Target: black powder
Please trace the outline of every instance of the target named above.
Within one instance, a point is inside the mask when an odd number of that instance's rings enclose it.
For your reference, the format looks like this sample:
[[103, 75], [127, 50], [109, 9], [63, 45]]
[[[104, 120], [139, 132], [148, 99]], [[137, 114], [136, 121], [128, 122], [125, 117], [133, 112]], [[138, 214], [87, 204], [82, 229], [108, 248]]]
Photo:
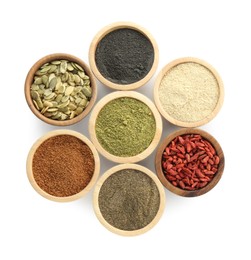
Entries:
[[155, 217], [159, 209], [160, 201], [160, 197], [158, 189], [154, 181], [146, 174], [140, 171], [132, 169], [125, 169], [117, 172], [108, 177], [101, 187], [98, 200], [101, 213], [105, 220], [111, 225], [119, 229], [129, 231], [141, 229], [148, 225]]
[[95, 57], [96, 65], [100, 73], [108, 80], [114, 83], [121, 84], [121, 85], [134, 83], [144, 78], [148, 73], [151, 69], [154, 59], [154, 50], [152, 45], [149, 39], [137, 30], [129, 29], [118, 29], [111, 32], [104, 36], [98, 44], [96, 50]]

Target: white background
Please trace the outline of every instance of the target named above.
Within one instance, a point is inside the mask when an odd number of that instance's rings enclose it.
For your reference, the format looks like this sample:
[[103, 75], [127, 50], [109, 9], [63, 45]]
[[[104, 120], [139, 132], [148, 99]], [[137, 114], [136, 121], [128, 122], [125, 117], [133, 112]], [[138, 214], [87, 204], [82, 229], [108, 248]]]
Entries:
[[[251, 174], [250, 165], [251, 147], [249, 122], [251, 111], [250, 107], [251, 51], [250, 28], [251, 24], [250, 1], [197, 1], [191, 0], [177, 1], [130, 1], [107, 0], [99, 1], [46, 1], [15, 1], [9, 0], [0, 2], [0, 73], [1, 125], [0, 198], [1, 202], [0, 221], [0, 259], [44, 259], [48, 260], [65, 259], [156, 259], [218, 259], [231, 257], [231, 259], [251, 259], [250, 244], [251, 223], [250, 204], [250, 194]], [[222, 109], [215, 119], [201, 128], [212, 134], [220, 142], [225, 154], [226, 164], [223, 177], [215, 188], [205, 195], [194, 198], [183, 198], [166, 191], [166, 209], [160, 221], [151, 231], [136, 237], [121, 237], [110, 232], [101, 225], [94, 214], [92, 206], [92, 191], [85, 197], [72, 203], [58, 203], [47, 200], [36, 193], [29, 183], [26, 174], [26, 158], [30, 148], [37, 138], [49, 131], [58, 128], [44, 123], [36, 118], [29, 109], [24, 98], [24, 81], [30, 67], [40, 58], [50, 53], [63, 52], [75, 55], [88, 63], [88, 51], [91, 40], [98, 31], [106, 25], [118, 21], [129, 21], [137, 23], [150, 31], [158, 43], [160, 54], [158, 70], [150, 82], [138, 91], [153, 99], [153, 85], [157, 74], [163, 66], [174, 59], [187, 56], [192, 56], [203, 59], [212, 64], [219, 71], [225, 86], [225, 99]], [[76, 125], [67, 128], [78, 131], [88, 136], [88, 117]], [[154, 171], [154, 154], [140, 163]], [[163, 138], [177, 128], [163, 120], [164, 126]], [[111, 91], [98, 83], [98, 100]], [[115, 164], [101, 158], [102, 167], [101, 174]]]

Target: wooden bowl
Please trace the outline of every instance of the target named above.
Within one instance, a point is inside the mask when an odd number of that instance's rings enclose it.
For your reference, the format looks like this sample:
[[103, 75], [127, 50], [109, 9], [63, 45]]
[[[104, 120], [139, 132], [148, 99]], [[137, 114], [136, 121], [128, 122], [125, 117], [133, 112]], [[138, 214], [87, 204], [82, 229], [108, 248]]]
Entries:
[[[92, 141], [95, 146], [100, 153], [105, 157], [110, 160], [114, 162], [121, 163], [134, 163], [142, 160], [149, 156], [153, 151], [156, 147], [161, 137], [162, 131], [162, 122], [161, 117], [156, 108], [154, 104], [148, 98], [141, 94], [133, 91], [118, 91], [107, 95], [98, 102], [94, 108], [91, 115], [89, 122], [89, 133]], [[154, 137], [147, 149], [140, 153], [134, 156], [126, 157], [122, 157], [114, 155], [105, 150], [102, 146], [98, 140], [96, 133], [96, 121], [99, 114], [102, 108], [111, 101], [123, 97], [127, 97], [135, 99], [140, 101], [147, 105], [150, 109], [155, 119], [156, 129]]]
[[[158, 177], [162, 183], [167, 189], [176, 194], [181, 196], [188, 197], [193, 197], [205, 194], [213, 188], [219, 181], [222, 175], [224, 170], [225, 160], [222, 148], [215, 138], [208, 133], [202, 130], [198, 129], [190, 128], [185, 128], [187, 129], [182, 129], [174, 132], [166, 137], [158, 148], [156, 155], [155, 162], [155, 167]], [[168, 145], [176, 136], [184, 135], [186, 134], [198, 134], [211, 143], [215, 149], [216, 153], [219, 157], [220, 161], [218, 166], [218, 170], [215, 174], [213, 178], [205, 187], [195, 190], [190, 191], [181, 189], [182, 188], [175, 187], [172, 183], [168, 181], [163, 172], [162, 165], [162, 156], [165, 149]]]
[[[90, 46], [89, 53], [89, 60], [90, 66], [93, 72], [100, 82], [109, 87], [116, 90], [132, 90], [140, 87], [147, 83], [151, 78], [155, 72], [157, 68], [158, 63], [159, 55], [157, 44], [155, 40], [147, 30], [136, 24], [129, 22], [118, 22], [109, 25], [100, 30], [96, 35], [93, 40]], [[96, 52], [97, 47], [100, 41], [108, 34], [113, 31], [117, 30], [120, 29], [131, 29], [139, 32], [147, 38], [150, 42], [152, 44], [154, 55], [153, 63], [151, 68], [145, 76], [141, 79], [133, 83], [127, 84], [123, 84], [115, 83], [103, 76], [100, 72], [96, 64], [95, 58]]]
[[[223, 103], [224, 95], [224, 90], [223, 83], [218, 73], [211, 65], [204, 61], [196, 58], [186, 57], [188, 58], [181, 58], [173, 61], [166, 65], [160, 72], [157, 77], [154, 88], [154, 100], [157, 107], [159, 111], [165, 119], [172, 123], [172, 124], [183, 127], [196, 127], [201, 126], [209, 122], [210, 121], [217, 115], [221, 108]], [[170, 70], [179, 65], [185, 63], [195, 63], [201, 65], [210, 71], [216, 80], [217, 84], [218, 84], [219, 92], [218, 100], [216, 105], [209, 115], [205, 116], [202, 120], [188, 122], [188, 121], [179, 120], [171, 115], [165, 111], [162, 104], [160, 100], [159, 91], [160, 85], [164, 77]]]
[[[31, 110], [38, 118], [47, 123], [52, 125], [59, 126], [66, 126], [74, 124], [78, 122], [84, 118], [91, 110], [96, 100], [97, 94], [97, 89], [94, 76], [93, 75], [87, 64], [80, 59], [72, 55], [68, 54], [60, 53], [48, 55], [39, 60], [32, 66], [27, 75], [25, 82], [25, 97], [28, 105]], [[92, 96], [89, 103], [82, 113], [72, 119], [61, 121], [48, 118], [41, 113], [35, 106], [33, 102], [31, 97], [31, 93], [30, 89], [33, 82], [36, 71], [44, 64], [48, 62], [54, 61], [55, 60], [66, 60], [77, 63], [83, 68], [85, 72], [89, 77], [92, 90]]]
[[[100, 167], [100, 163], [99, 156], [94, 146], [87, 137], [77, 132], [70, 130], [55, 130], [49, 132], [40, 138], [35, 142], [31, 148], [27, 158], [26, 168], [27, 172], [27, 175], [30, 182], [34, 189], [42, 196], [50, 200], [58, 202], [65, 202], [72, 201], [84, 196], [85, 194], [89, 192], [94, 185], [99, 175]], [[87, 186], [81, 191], [80, 192], [70, 196], [64, 197], [60, 197], [54, 196], [48, 193], [39, 187], [39, 185], [37, 184], [33, 174], [33, 158], [36, 151], [43, 142], [52, 137], [58, 136], [60, 135], [69, 135], [77, 138], [85, 143], [90, 149], [93, 155], [94, 159], [95, 168], [91, 179]]]
[[[134, 164], [122, 164], [114, 167], [105, 172], [102, 176], [98, 181], [95, 188], [93, 196], [93, 204], [95, 212], [96, 215], [101, 224], [105, 226], [110, 231], [120, 235], [127, 236], [132, 236], [142, 234], [146, 232], [156, 225], [160, 218], [164, 210], [165, 202], [165, 193], [163, 187], [155, 174], [148, 169], [142, 166]], [[159, 192], [160, 200], [159, 208], [156, 215], [150, 223], [141, 229], [133, 230], [127, 231], [129, 230], [123, 230], [115, 227], [107, 222], [103, 216], [100, 209], [99, 204], [99, 196], [100, 190], [105, 181], [112, 175], [117, 172], [121, 170], [125, 170], [126, 169], [132, 169], [137, 170], [144, 173], [150, 177], [154, 182]]]

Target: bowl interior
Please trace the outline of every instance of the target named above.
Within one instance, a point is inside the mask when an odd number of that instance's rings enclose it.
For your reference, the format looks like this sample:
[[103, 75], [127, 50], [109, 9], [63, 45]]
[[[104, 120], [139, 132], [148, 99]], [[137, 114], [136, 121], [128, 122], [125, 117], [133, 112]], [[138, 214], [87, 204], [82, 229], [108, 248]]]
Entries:
[[[181, 129], [171, 134], [164, 139], [162, 143], [159, 147], [156, 154], [155, 162], [155, 166], [157, 174], [160, 180], [165, 187], [172, 192], [178, 195], [186, 197], [191, 197], [198, 196], [204, 194], [212, 189], [219, 181], [223, 173], [225, 161], [223, 151], [220, 145], [216, 139], [208, 133], [202, 130], [198, 129]], [[181, 136], [186, 134], [198, 134], [211, 143], [215, 149], [216, 153], [219, 157], [218, 169], [213, 178], [205, 187], [199, 189], [193, 190], [185, 190], [174, 186], [166, 177], [163, 171], [162, 164], [162, 156], [165, 149], [176, 136]]]
[[[94, 77], [92, 73], [87, 64], [80, 59], [72, 55], [68, 54], [59, 53], [55, 54], [48, 55], [42, 58], [35, 63], [31, 68], [27, 75], [25, 83], [25, 96], [27, 103], [31, 110], [38, 118], [47, 123], [52, 125], [61, 126], [71, 125], [76, 123], [83, 119], [91, 110], [96, 100], [97, 94], [97, 89]], [[41, 113], [35, 106], [32, 100], [31, 93], [31, 86], [33, 83], [35, 74], [38, 69], [43, 65], [49, 62], [55, 61], [56, 60], [65, 60], [77, 63], [84, 69], [85, 73], [89, 76], [90, 80], [90, 84], [92, 89], [92, 96], [90, 99], [89, 103], [83, 111], [77, 116], [71, 119], [59, 121], [60, 120], [55, 120], [48, 118]]]
[[[159, 57], [157, 43], [148, 31], [140, 26], [136, 24], [128, 22], [117, 22], [119, 23], [114, 23], [105, 27], [99, 32], [97, 34], [94, 38], [90, 46], [89, 54], [89, 58], [90, 66], [92, 70], [95, 75], [104, 85], [117, 90], [132, 90], [140, 87], [149, 81], [153, 75], [157, 68], [158, 60]], [[151, 44], [153, 48], [153, 62], [150, 68], [147, 73], [144, 77], [139, 79], [132, 83], [123, 83], [114, 82], [107, 77], [103, 76], [98, 67], [96, 61], [96, 53], [98, 45], [109, 33], [114, 32], [120, 29], [130, 29], [140, 33], [141, 34], [146, 37], [146, 38]]]

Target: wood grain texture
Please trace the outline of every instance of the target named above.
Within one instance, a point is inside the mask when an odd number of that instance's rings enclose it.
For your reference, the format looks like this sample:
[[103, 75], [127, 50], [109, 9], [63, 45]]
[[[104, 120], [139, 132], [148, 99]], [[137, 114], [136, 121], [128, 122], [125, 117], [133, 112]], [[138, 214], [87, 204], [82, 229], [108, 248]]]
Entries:
[[[181, 196], [188, 197], [193, 197], [205, 194], [213, 188], [220, 180], [224, 170], [225, 162], [224, 154], [222, 149], [220, 145], [216, 139], [208, 133], [200, 129], [190, 128], [185, 128], [187, 129], [182, 129], [174, 132], [166, 137], [162, 142], [160, 146], [158, 147], [155, 159], [155, 167], [158, 177], [162, 183], [167, 189], [176, 194]], [[204, 138], [210, 142], [213, 146], [215, 148], [216, 152], [220, 159], [218, 170], [213, 178], [208, 185], [200, 189], [192, 191], [184, 190], [174, 186], [167, 180], [163, 172], [162, 167], [162, 155], [166, 147], [175, 137], [181, 135], [185, 134], [200, 134]]]
[[[137, 89], [138, 88], [142, 86], [148, 82], [156, 71], [157, 69], [159, 58], [159, 52], [157, 44], [155, 40], [149, 32], [144, 28], [134, 23], [128, 22], [117, 22], [109, 25], [100, 30], [95, 36], [92, 41], [89, 50], [89, 61], [90, 67], [97, 79], [106, 86], [113, 89], [118, 90], [124, 90], [124, 91]], [[120, 29], [124, 29], [122, 28], [126, 28], [135, 30], [139, 32], [149, 39], [153, 47], [154, 53], [154, 61], [151, 69], [146, 76], [142, 79], [134, 83], [130, 84], [121, 85], [110, 81], [104, 77], [102, 75], [99, 71], [96, 65], [95, 58], [96, 49], [98, 44], [103, 37], [109, 33], [115, 30]]]
[[[156, 106], [163, 117], [170, 122], [175, 125], [183, 127], [196, 127], [201, 126], [209, 122], [210, 121], [217, 115], [221, 108], [223, 103], [224, 97], [224, 90], [223, 83], [220, 76], [216, 70], [209, 64], [201, 59], [189, 57], [185, 57], [187, 58], [183, 58], [177, 59], [171, 62], [164, 67], [159, 73], [155, 82], [154, 89], [154, 99]], [[219, 96], [217, 104], [214, 109], [209, 116], [208, 116], [201, 120], [193, 122], [186, 122], [175, 119], [164, 110], [159, 98], [159, 87], [163, 78], [168, 71], [174, 67], [178, 65], [184, 63], [188, 63], [186, 62], [191, 62], [199, 64], [203, 66], [209, 70], [214, 76], [218, 84], [219, 90]]]
[[[66, 126], [74, 124], [78, 122], [88, 115], [88, 114], [91, 110], [96, 100], [97, 94], [97, 89], [95, 80], [94, 76], [89, 68], [87, 64], [80, 59], [72, 55], [63, 53], [54, 53], [56, 54], [51, 54], [44, 57], [39, 60], [32, 66], [27, 75], [25, 82], [25, 97], [28, 105], [31, 110], [38, 118], [47, 123], [52, 125], [61, 126]], [[39, 111], [35, 107], [31, 97], [31, 93], [30, 89], [33, 82], [35, 73], [43, 64], [56, 60], [62, 60], [62, 59], [74, 62], [78, 64], [83, 68], [85, 72], [89, 77], [92, 90], [92, 96], [88, 105], [81, 114], [73, 118], [73, 119], [61, 121], [57, 120], [54, 120], [46, 117]]]
[[[114, 167], [105, 172], [102, 176], [98, 181], [95, 187], [95, 189], [93, 195], [93, 205], [95, 213], [97, 217], [101, 224], [107, 228], [109, 230], [114, 233], [125, 236], [133, 236], [142, 234], [148, 231], [157, 224], [161, 217], [163, 213], [165, 206], [165, 192], [162, 185], [156, 175], [148, 169], [140, 165], [134, 164], [122, 164]], [[125, 169], [132, 169], [140, 171], [146, 174], [153, 180], [157, 187], [159, 192], [160, 198], [160, 202], [159, 209], [155, 217], [154, 218], [148, 225], [141, 229], [130, 231], [123, 230], [116, 228], [108, 223], [103, 217], [100, 210], [99, 206], [99, 202], [98, 199], [100, 190], [103, 184], [107, 178], [113, 174], [119, 171]]]
[[[94, 108], [91, 114], [89, 122], [89, 133], [92, 141], [95, 146], [100, 153], [105, 157], [110, 160], [114, 162], [121, 163], [133, 163], [138, 162], [148, 157], [154, 150], [158, 144], [160, 140], [162, 132], [162, 120], [160, 115], [153, 102], [143, 95], [139, 93], [132, 91], [117, 91], [107, 95], [98, 102]], [[156, 125], [156, 129], [154, 137], [151, 143], [148, 148], [139, 154], [134, 156], [128, 157], [122, 157], [116, 156], [111, 154], [102, 147], [97, 138], [95, 129], [96, 121], [98, 115], [102, 108], [108, 103], [113, 100], [122, 97], [128, 97], [136, 99], [142, 102], [148, 106], [152, 112], [155, 119]]]
[[[27, 175], [30, 182], [33, 188], [42, 196], [50, 200], [58, 202], [65, 202], [72, 201], [84, 196], [85, 194], [89, 192], [96, 182], [97, 179], [99, 175], [100, 169], [100, 161], [98, 153], [96, 149], [89, 139], [83, 135], [77, 132], [70, 130], [55, 130], [49, 132], [40, 138], [34, 143], [29, 152], [27, 159], [26, 165]], [[74, 195], [66, 197], [57, 197], [47, 193], [39, 187], [34, 178], [33, 173], [32, 167], [33, 159], [35, 153], [38, 147], [46, 140], [50, 138], [59, 135], [70, 135], [75, 137], [79, 139], [85, 143], [91, 149], [94, 159], [95, 167], [93, 175], [91, 180], [85, 188], [80, 192]]]

